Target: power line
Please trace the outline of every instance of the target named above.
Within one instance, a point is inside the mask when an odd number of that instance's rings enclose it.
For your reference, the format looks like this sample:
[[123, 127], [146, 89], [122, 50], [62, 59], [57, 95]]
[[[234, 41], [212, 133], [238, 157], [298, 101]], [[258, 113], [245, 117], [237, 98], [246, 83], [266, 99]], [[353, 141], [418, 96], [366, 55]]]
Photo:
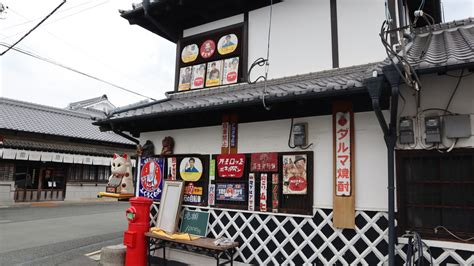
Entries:
[[51, 12], [35, 26], [31, 29], [16, 42], [10, 46], [3, 52], [0, 55], [1, 56], [2, 56], [8, 52], [11, 49], [25, 38], [30, 34], [37, 28], [52, 15], [63, 5], [66, 3], [66, 0], [62, 0], [64, 1], [60, 4]]
[[[91, 6], [87, 8], [80, 10], [76, 12], [62, 17], [45, 24], [45, 25], [49, 25], [51, 24], [59, 21], [70, 17], [81, 13], [86, 11], [97, 7], [107, 3], [110, 0], [108, 0], [95, 5]], [[10, 35], [3, 39], [1, 40], [5, 40], [20, 34], [24, 33], [26, 31], [20, 31], [20, 32]]]
[[0, 46], [9, 47], [13, 50], [18, 52], [35, 58], [40, 60], [57, 66], [73, 72], [87, 77], [106, 84], [111, 86], [122, 90], [151, 100], [156, 102], [156, 99], [152, 98], [131, 90], [113, 83], [105, 80], [84, 72], [77, 70], [73, 68], [52, 60], [33, 53], [24, 49], [17, 48], [15, 47], [11, 47], [10, 45], [3, 43], [0, 42]]

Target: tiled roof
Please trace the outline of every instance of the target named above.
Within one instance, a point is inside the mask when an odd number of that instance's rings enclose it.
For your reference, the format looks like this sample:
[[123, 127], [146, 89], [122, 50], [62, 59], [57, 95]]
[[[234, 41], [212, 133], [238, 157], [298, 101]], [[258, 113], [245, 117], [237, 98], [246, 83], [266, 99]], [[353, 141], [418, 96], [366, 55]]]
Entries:
[[[136, 107], [114, 112], [110, 120], [152, 114], [163, 114], [184, 111], [191, 111], [209, 107], [215, 107], [226, 106], [230, 104], [235, 104], [256, 101], [261, 101], [264, 90], [264, 82], [259, 82], [255, 84], [248, 84], [244, 83], [235, 85], [168, 94], [168, 99], [154, 103], [149, 103]], [[379, 63], [367, 64], [344, 68], [335, 69], [319, 72], [271, 80], [267, 82], [267, 94], [266, 99], [271, 100], [276, 99], [291, 100], [292, 96], [326, 93], [331, 93], [336, 94], [340, 92], [363, 87], [363, 79], [371, 75], [372, 71], [378, 69]]]
[[67, 108], [69, 109], [73, 109], [79, 107], [87, 106], [93, 104], [101, 102], [108, 99], [107, 95], [102, 95], [102, 96], [84, 100], [75, 102], [69, 104]]
[[130, 141], [111, 132], [101, 132], [98, 127], [92, 125], [93, 120], [90, 115], [83, 114], [73, 111], [67, 110], [41, 105], [0, 97], [0, 129], [4, 129], [44, 134], [107, 142], [133, 145]]
[[40, 141], [36, 140], [29, 140], [15, 139], [5, 138], [1, 146], [7, 148], [34, 150], [41, 151], [60, 152], [77, 154], [81, 154], [105, 156], [111, 156], [115, 153], [122, 154], [122, 153], [133, 154], [136, 152], [132, 149], [117, 148], [104, 146], [74, 143], [56, 142], [44, 140]]
[[[431, 27], [425, 27], [416, 29], [414, 33], [414, 38], [407, 52], [407, 61], [416, 69], [423, 69], [463, 64], [474, 63], [474, 18], [467, 18], [469, 19], [438, 24]], [[430, 31], [432, 35], [430, 40]]]

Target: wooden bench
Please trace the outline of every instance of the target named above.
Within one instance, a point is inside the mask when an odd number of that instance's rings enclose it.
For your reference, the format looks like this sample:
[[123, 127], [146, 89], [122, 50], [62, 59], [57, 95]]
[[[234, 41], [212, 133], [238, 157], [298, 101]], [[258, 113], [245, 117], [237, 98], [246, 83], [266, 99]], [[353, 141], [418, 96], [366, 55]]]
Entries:
[[180, 240], [172, 239], [149, 232], [145, 234], [147, 244], [148, 266], [159, 261], [158, 257], [152, 255], [153, 252], [160, 249], [163, 249], [163, 261], [166, 266], [165, 247], [176, 248], [188, 251], [209, 256], [215, 258], [217, 265], [224, 265], [229, 263], [233, 266], [233, 257], [236, 249], [239, 245], [239, 242], [234, 242], [229, 245], [220, 245], [218, 246], [213, 243], [217, 239], [209, 238], [201, 238], [194, 240]]

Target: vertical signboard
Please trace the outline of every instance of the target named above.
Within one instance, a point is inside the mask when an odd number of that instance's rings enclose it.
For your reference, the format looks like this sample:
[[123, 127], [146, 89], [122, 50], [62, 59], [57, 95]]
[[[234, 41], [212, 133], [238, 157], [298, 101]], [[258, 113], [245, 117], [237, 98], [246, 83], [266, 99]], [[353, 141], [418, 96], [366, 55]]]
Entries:
[[351, 102], [341, 102], [333, 103], [333, 138], [334, 164], [333, 173], [334, 177], [333, 196], [333, 223], [335, 227], [352, 229], [355, 228], [355, 193], [354, 144], [354, 120]]
[[254, 173], [250, 173], [249, 176], [249, 181], [248, 204], [248, 210], [250, 211], [254, 211], [255, 201], [255, 175]]
[[260, 190], [260, 211], [262, 212], [266, 212], [267, 210], [267, 174], [263, 173], [262, 175], [261, 173]]
[[278, 174], [274, 173], [276, 174], [272, 174], [272, 212], [273, 212], [277, 213], [278, 211], [279, 202], [278, 198], [279, 182]]

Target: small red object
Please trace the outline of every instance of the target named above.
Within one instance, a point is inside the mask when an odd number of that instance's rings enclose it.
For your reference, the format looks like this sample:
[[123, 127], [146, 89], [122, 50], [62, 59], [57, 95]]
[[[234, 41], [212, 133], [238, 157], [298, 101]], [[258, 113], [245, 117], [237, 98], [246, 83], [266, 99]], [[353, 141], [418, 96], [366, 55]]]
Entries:
[[134, 265], [139, 266], [143, 266], [147, 265], [146, 243], [144, 234], [149, 231], [149, 225], [150, 207], [153, 201], [150, 199], [143, 197], [134, 197], [129, 200], [132, 206], [126, 210], [126, 217], [128, 221], [128, 230], [124, 234], [124, 245], [127, 247], [125, 265], [128, 266]]

